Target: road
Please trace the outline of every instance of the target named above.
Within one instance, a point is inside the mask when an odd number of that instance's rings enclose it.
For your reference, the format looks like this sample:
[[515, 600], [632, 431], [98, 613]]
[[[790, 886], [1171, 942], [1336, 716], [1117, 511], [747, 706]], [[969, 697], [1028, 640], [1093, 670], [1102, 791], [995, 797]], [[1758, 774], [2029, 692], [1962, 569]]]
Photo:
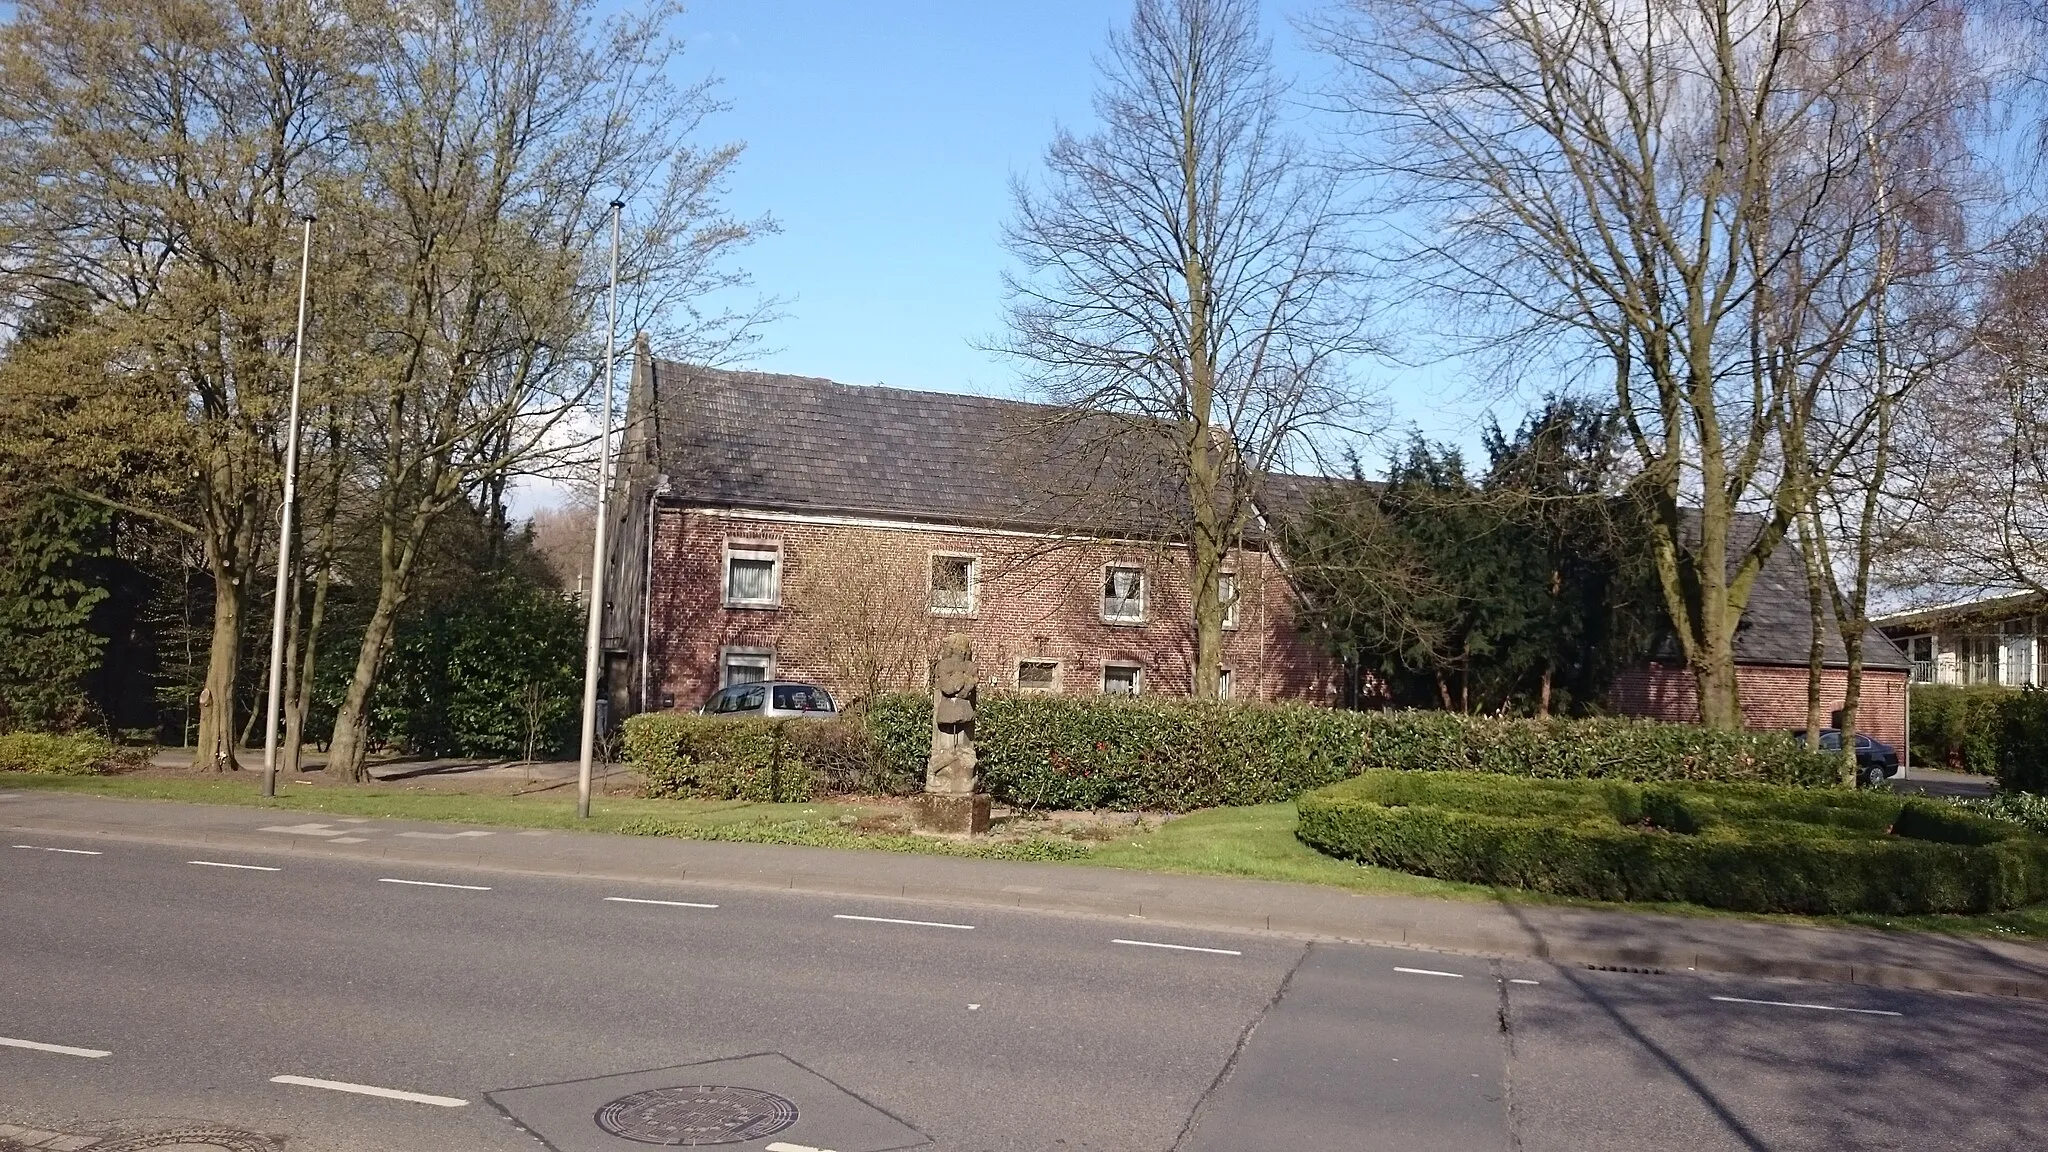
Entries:
[[[597, 1121], [659, 1141], [693, 1125], [750, 1136], [720, 1148], [786, 1152], [1167, 1150], [1257, 1152], [1880, 1148], [2017, 1149], [2048, 1143], [2039, 1053], [2048, 1049], [2048, 1003], [1837, 985], [1604, 971], [1010, 909], [677, 884], [646, 884], [16, 833], [19, 846], [0, 846], [0, 1123], [112, 1152], [161, 1147], [238, 1152], [508, 1152], [623, 1152], [652, 1145], [608, 1134]], [[123, 1136], [205, 1128], [253, 1133], [165, 1143]], [[749, 1089], [716, 1097], [648, 1094], [693, 1087]]]

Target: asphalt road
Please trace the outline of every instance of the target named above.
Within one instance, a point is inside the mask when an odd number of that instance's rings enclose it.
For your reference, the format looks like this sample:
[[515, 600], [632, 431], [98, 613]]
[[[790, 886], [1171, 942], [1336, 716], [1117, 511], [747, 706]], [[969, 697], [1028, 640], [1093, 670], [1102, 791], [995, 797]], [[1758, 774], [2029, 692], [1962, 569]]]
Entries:
[[[976, 1152], [1174, 1149], [1241, 1152], [1907, 1148], [2014, 1149], [2048, 1145], [2048, 1095], [2040, 1092], [2048, 1004], [1822, 984], [1612, 972], [1002, 909], [681, 885], [647, 885], [242, 852], [216, 856], [177, 848], [45, 834], [0, 847], [0, 1122], [133, 1152], [121, 1135], [209, 1127], [268, 1135], [269, 1142], [184, 1141], [183, 1149], [416, 1152], [647, 1149], [598, 1125], [672, 1140], [685, 1122], [758, 1134], [719, 1148], [872, 1152], [907, 1146]], [[716, 1100], [645, 1093], [701, 1085], [771, 1094]]]

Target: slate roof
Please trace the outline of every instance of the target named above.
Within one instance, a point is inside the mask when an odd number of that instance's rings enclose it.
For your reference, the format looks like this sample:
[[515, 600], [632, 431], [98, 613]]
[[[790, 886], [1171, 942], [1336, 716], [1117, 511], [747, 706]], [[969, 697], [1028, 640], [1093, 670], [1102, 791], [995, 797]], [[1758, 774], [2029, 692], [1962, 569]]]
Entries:
[[[670, 478], [671, 499], [699, 504], [1033, 530], [1147, 536], [1171, 534], [1177, 491], [1168, 470], [1149, 466], [1143, 422], [1105, 415], [1077, 416], [1054, 407], [998, 398], [843, 384], [821, 378], [710, 369], [667, 362], [652, 364], [657, 420], [655, 465]], [[1130, 443], [1130, 452], [1102, 451], [1103, 443]]]

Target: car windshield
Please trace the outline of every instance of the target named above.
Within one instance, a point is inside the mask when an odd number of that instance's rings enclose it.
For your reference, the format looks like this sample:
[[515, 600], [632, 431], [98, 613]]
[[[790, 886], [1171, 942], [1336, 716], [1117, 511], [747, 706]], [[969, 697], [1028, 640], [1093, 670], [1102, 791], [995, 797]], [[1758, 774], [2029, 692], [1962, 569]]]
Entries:
[[777, 684], [773, 690], [773, 707], [777, 710], [808, 712], [831, 712], [835, 710], [833, 702], [824, 690], [815, 686], [794, 684]]

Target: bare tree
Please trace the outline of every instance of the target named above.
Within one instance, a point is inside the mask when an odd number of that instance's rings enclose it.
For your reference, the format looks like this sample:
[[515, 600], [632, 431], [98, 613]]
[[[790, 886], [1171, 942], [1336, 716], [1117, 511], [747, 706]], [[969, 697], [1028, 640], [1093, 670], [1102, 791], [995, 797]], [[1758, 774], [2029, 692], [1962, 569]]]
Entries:
[[328, 772], [354, 781], [366, 778], [369, 702], [429, 534], [443, 515], [464, 501], [501, 520], [505, 479], [574, 449], [573, 421], [602, 377], [602, 309], [610, 201], [619, 194], [644, 193], [631, 221], [640, 296], [673, 307], [725, 282], [709, 271], [753, 233], [720, 211], [714, 193], [738, 154], [734, 147], [700, 152], [688, 139], [712, 104], [704, 87], [675, 90], [664, 81], [675, 50], [666, 31], [667, 7], [597, 23], [594, 0], [444, 0], [431, 12], [374, 5], [360, 13], [373, 59], [356, 125], [366, 188], [360, 208], [365, 244], [388, 275], [385, 307], [363, 317], [379, 389], [359, 450], [375, 478], [378, 594], [333, 731]]
[[[1733, 641], [1758, 573], [1811, 499], [1814, 472], [1787, 460], [1782, 446], [1802, 439], [1845, 350], [1864, 334], [1886, 282], [1871, 256], [1884, 220], [1868, 195], [1879, 156], [1869, 147], [1871, 70], [1893, 43], [1937, 34], [1964, 0], [1350, 0], [1345, 13], [1317, 27], [1349, 78], [1336, 96], [1356, 116], [1366, 164], [1395, 198], [1423, 215], [1403, 268], [1445, 315], [1488, 320], [1482, 343], [1530, 362], [1543, 352], [1608, 382], [1642, 472], [1663, 599], [1698, 689], [1702, 721], [1729, 728], [1741, 722]], [[1886, 105], [1887, 130], [1907, 134], [1928, 126], [1926, 111]]]
[[868, 701], [883, 693], [920, 688], [925, 684], [936, 638], [926, 575], [915, 557], [876, 534], [868, 532], [833, 550], [805, 549], [792, 556], [792, 587], [788, 602], [796, 624], [788, 634], [794, 657], [827, 670], [837, 690]]
[[1369, 349], [1354, 267], [1345, 253], [1333, 180], [1312, 164], [1282, 122], [1283, 97], [1252, 0], [1138, 0], [1127, 28], [1111, 39], [1094, 105], [1101, 127], [1085, 137], [1061, 129], [1045, 154], [1045, 181], [1015, 186], [1015, 216], [1006, 237], [1023, 270], [1009, 281], [1009, 335], [1000, 347], [1029, 366], [1038, 385], [1068, 414], [1061, 432], [1091, 440], [1086, 451], [1142, 457], [1108, 467], [1123, 477], [1113, 499], [1153, 503], [1166, 532], [1188, 542], [1195, 696], [1217, 696], [1224, 616], [1219, 576], [1250, 522], [1259, 478], [1302, 450], [1315, 430], [1348, 419], [1359, 408], [1342, 372], [1347, 357]]

